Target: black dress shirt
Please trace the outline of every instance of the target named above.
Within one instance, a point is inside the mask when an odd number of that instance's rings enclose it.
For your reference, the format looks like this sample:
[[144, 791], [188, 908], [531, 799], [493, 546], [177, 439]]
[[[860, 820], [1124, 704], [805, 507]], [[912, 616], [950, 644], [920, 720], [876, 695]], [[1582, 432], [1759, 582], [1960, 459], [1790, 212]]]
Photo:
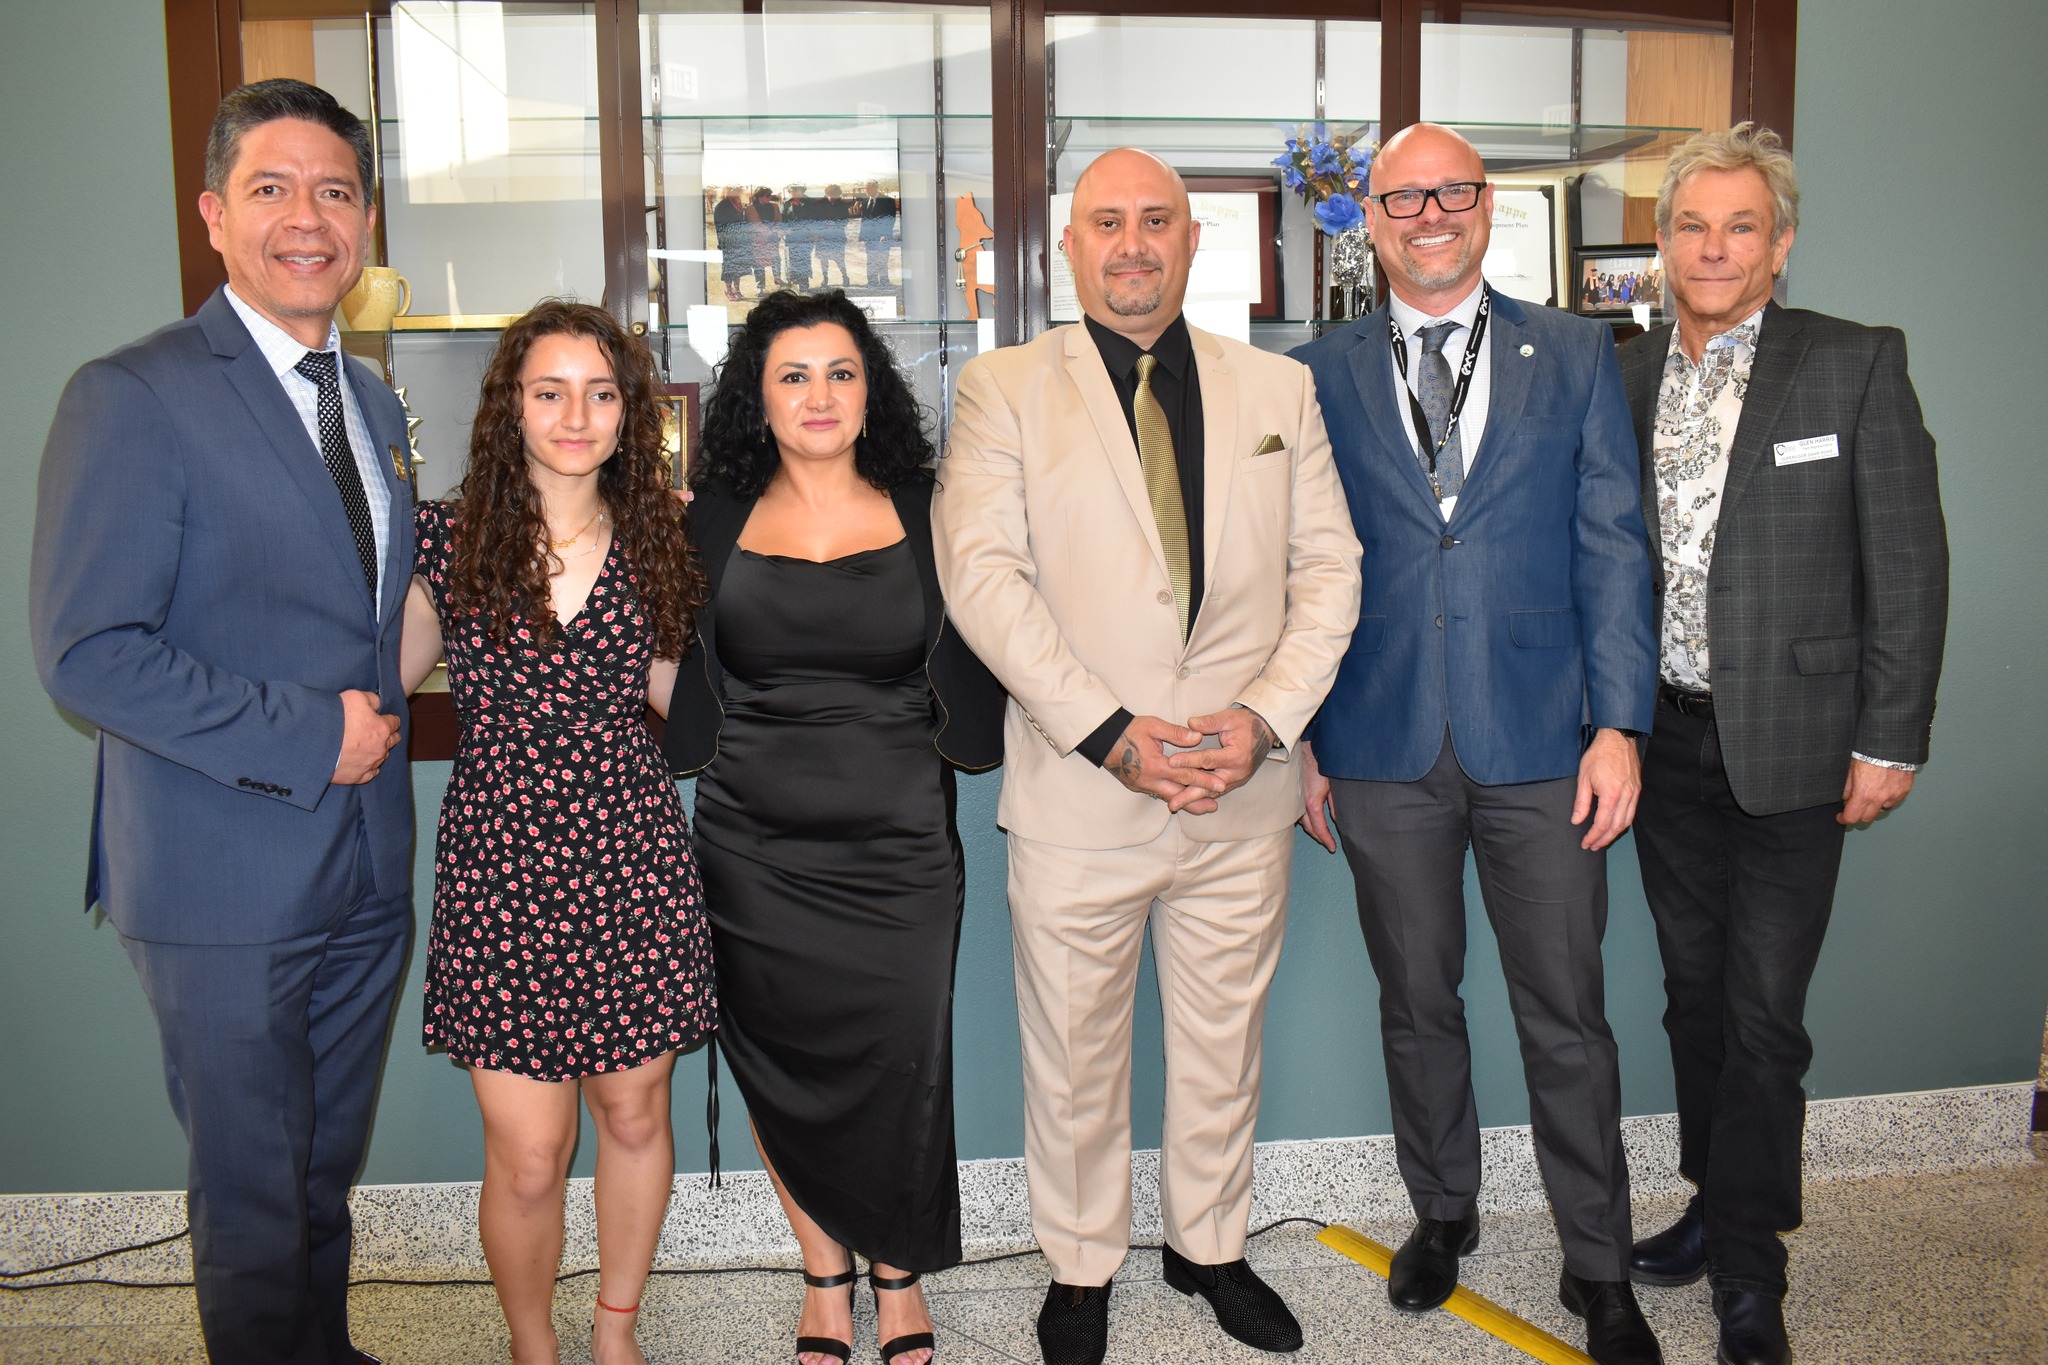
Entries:
[[[1149, 349], [1158, 362], [1150, 386], [1165, 415], [1174, 446], [1186, 524], [1190, 575], [1189, 623], [1192, 631], [1204, 592], [1204, 432], [1202, 403], [1192, 341], [1184, 316], [1177, 316]], [[1147, 350], [1090, 317], [1083, 323], [1105, 364], [1135, 445], [1138, 439], [1133, 405], [1138, 383], [1137, 361]], [[1099, 767], [1133, 717], [1121, 706], [1076, 747], [1076, 752]]]

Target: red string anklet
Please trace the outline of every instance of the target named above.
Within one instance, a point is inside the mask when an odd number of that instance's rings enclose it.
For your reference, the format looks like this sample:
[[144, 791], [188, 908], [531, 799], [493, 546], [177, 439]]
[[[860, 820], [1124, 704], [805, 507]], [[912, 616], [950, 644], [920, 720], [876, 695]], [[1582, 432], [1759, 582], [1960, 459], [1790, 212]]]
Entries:
[[630, 1307], [623, 1308], [615, 1307], [604, 1302], [601, 1296], [596, 1298], [596, 1306], [605, 1311], [617, 1314], [628, 1315], [635, 1313], [639, 1310], [640, 1305], [636, 1303]]

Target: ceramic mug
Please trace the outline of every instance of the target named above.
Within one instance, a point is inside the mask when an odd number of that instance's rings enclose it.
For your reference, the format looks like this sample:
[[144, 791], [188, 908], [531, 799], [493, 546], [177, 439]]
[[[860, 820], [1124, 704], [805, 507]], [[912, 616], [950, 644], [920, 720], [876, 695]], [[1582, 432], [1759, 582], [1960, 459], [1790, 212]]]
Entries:
[[357, 283], [342, 300], [340, 306], [347, 330], [358, 332], [390, 331], [394, 318], [409, 311], [411, 298], [409, 282], [393, 267], [365, 266]]

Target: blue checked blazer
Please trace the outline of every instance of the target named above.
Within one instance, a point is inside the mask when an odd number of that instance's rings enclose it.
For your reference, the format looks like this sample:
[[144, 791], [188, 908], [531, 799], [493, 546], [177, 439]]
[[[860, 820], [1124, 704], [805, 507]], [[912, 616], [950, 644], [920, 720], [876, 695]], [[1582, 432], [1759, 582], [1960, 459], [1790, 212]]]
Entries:
[[1491, 394], [1481, 445], [1448, 524], [1442, 519], [1410, 442], [1407, 410], [1395, 387], [1386, 307], [1293, 352], [1310, 368], [1363, 554], [1363, 600], [1358, 624], [1333, 686], [1309, 733], [1320, 769], [1334, 778], [1412, 782], [1429, 772], [1449, 731], [1462, 770], [1482, 785], [1517, 783], [1573, 776], [1592, 727], [1648, 731], [1653, 720], [1655, 655], [1650, 570], [1634, 445], [1610, 332], [1604, 324], [1495, 294], [1489, 331]]

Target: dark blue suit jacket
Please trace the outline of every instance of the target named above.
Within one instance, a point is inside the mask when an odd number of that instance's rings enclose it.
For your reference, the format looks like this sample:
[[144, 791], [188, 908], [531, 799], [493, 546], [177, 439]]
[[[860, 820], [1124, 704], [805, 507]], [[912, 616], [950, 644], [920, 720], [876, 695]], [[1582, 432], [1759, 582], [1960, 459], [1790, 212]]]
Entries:
[[223, 944], [273, 943], [319, 929], [349, 897], [359, 829], [366, 829], [378, 895], [399, 896], [409, 887], [413, 805], [406, 763], [393, 760], [366, 786], [329, 787], [342, 739], [342, 689], [376, 691], [384, 713], [407, 716], [397, 671], [400, 618], [414, 553], [411, 495], [386, 452], [407, 449], [404, 412], [391, 391], [353, 363], [345, 368], [392, 494], [381, 601], [372, 602], [337, 489], [299, 415], [224, 294], [217, 292], [196, 314], [78, 370], [61, 398], [42, 464], [31, 575], [31, 624], [38, 671], [53, 699], [100, 729], [96, 800], [87, 889], [126, 936], [159, 943]]
[[1292, 352], [1310, 367], [1363, 552], [1363, 598], [1359, 621], [1335, 683], [1309, 733], [1319, 766], [1328, 776], [1412, 782], [1432, 768], [1448, 728], [1462, 769], [1487, 786], [1575, 775], [1590, 726], [1648, 731], [1652, 722], [1656, 660], [1651, 575], [1632, 425], [1608, 328], [1602, 323], [1495, 294], [1487, 340], [1491, 361], [1490, 402], [1480, 448], [1448, 526], [1443, 522], [1408, 437], [1408, 407], [1395, 386], [1386, 308]]

